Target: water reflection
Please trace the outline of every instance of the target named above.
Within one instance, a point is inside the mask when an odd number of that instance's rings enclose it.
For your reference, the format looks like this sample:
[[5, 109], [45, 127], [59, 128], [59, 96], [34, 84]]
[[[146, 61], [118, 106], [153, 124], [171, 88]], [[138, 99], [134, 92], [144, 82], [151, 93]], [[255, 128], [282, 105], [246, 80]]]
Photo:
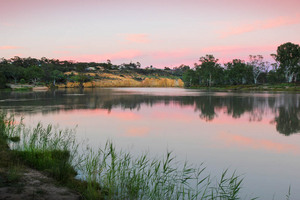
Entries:
[[[213, 124], [214, 120], [224, 113], [234, 119], [240, 118], [246, 115], [249, 121], [261, 121], [265, 115], [271, 114], [273, 119], [269, 122], [274, 124], [278, 132], [287, 136], [300, 132], [300, 113], [299, 94], [283, 93], [233, 93], [211, 92], [203, 92], [196, 90], [192, 90], [174, 89], [167, 93], [162, 89], [152, 89], [153, 91], [145, 89], [98, 89], [87, 89], [81, 90], [77, 89], [57, 90], [42, 92], [28, 92], [24, 93], [16, 92], [4, 92], [0, 93], [0, 108], [8, 110], [16, 114], [43, 113], [44, 115], [55, 112], [78, 109], [106, 109], [108, 113], [117, 108], [133, 110], [139, 111], [143, 105], [151, 106], [159, 104], [169, 105], [170, 103], [175, 104], [183, 108], [188, 106], [193, 107], [195, 112], [199, 114], [200, 119]], [[146, 130], [132, 130], [130, 134], [142, 133]]]

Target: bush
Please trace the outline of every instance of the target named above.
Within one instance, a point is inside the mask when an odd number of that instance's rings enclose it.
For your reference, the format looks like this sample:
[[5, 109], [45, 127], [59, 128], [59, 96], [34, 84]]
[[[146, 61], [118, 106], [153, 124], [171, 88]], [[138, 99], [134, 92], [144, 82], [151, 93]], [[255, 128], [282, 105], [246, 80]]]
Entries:
[[0, 89], [7, 87], [6, 86], [6, 78], [3, 72], [0, 72]]
[[25, 84], [27, 82], [23, 79], [21, 79], [20, 82], [21, 84]]

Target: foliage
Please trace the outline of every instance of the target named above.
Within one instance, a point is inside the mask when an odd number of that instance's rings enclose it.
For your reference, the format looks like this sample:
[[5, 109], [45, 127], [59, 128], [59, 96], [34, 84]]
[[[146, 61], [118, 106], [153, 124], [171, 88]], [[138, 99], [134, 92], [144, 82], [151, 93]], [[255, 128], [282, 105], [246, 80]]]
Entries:
[[0, 71], [0, 89], [5, 88], [6, 82], [6, 78], [3, 72]]
[[249, 61], [248, 65], [253, 68], [252, 69], [254, 84], [257, 84], [258, 77], [263, 73], [267, 73], [269, 67], [269, 63], [263, 61], [263, 56], [261, 55], [250, 55], [249, 57], [250, 63]]
[[24, 74], [25, 72], [25, 77], [28, 81], [34, 83], [32, 84], [36, 84], [38, 81], [39, 80], [43, 77], [43, 71], [40, 67], [36, 66], [31, 66], [27, 68], [26, 67]]
[[79, 82], [80, 87], [83, 87], [83, 83], [89, 82], [90, 81], [94, 79], [91, 77], [91, 76], [83, 74], [84, 73], [80, 73], [80, 74], [73, 76], [70, 77], [70, 80], [73, 82]]
[[199, 76], [197, 76], [196, 72], [194, 70], [190, 69], [186, 71], [185, 71], [182, 78], [186, 87], [188, 87], [199, 84]]
[[57, 81], [62, 82], [64, 82], [65, 78], [64, 74], [60, 71], [59, 70], [55, 70], [51, 72], [51, 78], [53, 81], [53, 85], [54, 87]]
[[207, 55], [204, 57], [200, 57], [199, 62], [200, 60], [200, 64], [195, 64], [196, 71], [199, 77], [199, 83], [201, 83], [207, 86], [212, 86], [212, 84], [217, 82], [219, 80], [220, 76], [222, 73], [222, 69], [220, 65], [220, 64], [216, 63], [219, 61], [212, 55]]
[[241, 60], [236, 60], [236, 59], [231, 62], [228, 62], [226, 65], [228, 73], [228, 79], [230, 83], [234, 85], [241, 84], [247, 84], [252, 83], [253, 78], [252, 68], [243, 61]]
[[[289, 42], [278, 46], [276, 54], [271, 54], [277, 63], [270, 64], [264, 61], [262, 55], [250, 55], [248, 64], [238, 59], [234, 59], [230, 62], [220, 65], [217, 58], [212, 55], [200, 56], [199, 63], [195, 63], [193, 70], [190, 66], [184, 64], [172, 68], [166, 67], [163, 69], [158, 69], [152, 66], [141, 69], [141, 63], [135, 62], [123, 63], [119, 65], [113, 65], [109, 59], [107, 62], [78, 62], [54, 59], [43, 57], [39, 59], [29, 57], [27, 58], [21, 58], [17, 56], [9, 59], [0, 58], [0, 71], [2, 75], [1, 79], [3, 88], [3, 81], [18, 83], [22, 80], [26, 82], [35, 84], [38, 82], [55, 85], [58, 83], [65, 83], [69, 81], [74, 82], [79, 82], [82, 87], [83, 83], [93, 80], [87, 74], [87, 68], [91, 67], [95, 68], [96, 74], [95, 78], [99, 79], [99, 74], [105, 72], [109, 72], [113, 74], [134, 74], [138, 73], [142, 76], [153, 76], [182, 78], [187, 87], [202, 86], [215, 86], [230, 85], [268, 83], [297, 82], [300, 77], [300, 46]], [[65, 75], [65, 72], [75, 72], [71, 75]], [[268, 69], [271, 64], [273, 66], [272, 71]], [[79, 75], [73, 75], [79, 72]]]
[[287, 82], [291, 82], [296, 79], [295, 78], [299, 72], [300, 68], [300, 47], [298, 44], [294, 44], [290, 42], [288, 42], [278, 46], [277, 50], [277, 54], [272, 54], [275, 60], [279, 63], [280, 71], [282, 71], [285, 75], [286, 80]]

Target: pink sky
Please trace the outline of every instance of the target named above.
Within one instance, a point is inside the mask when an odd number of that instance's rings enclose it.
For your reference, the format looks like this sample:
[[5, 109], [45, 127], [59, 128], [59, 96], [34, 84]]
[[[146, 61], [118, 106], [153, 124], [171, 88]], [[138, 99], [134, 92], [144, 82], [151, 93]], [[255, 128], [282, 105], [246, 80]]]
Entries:
[[140, 62], [143, 68], [150, 65], [158, 67], [168, 66], [173, 67], [182, 64], [192, 65], [206, 54], [212, 54], [222, 62], [228, 61], [235, 58], [246, 59], [251, 54], [262, 54], [268, 61], [272, 61], [269, 55], [276, 52], [277, 46], [286, 42], [300, 43], [299, 35], [300, 31], [300, 1], [294, 0], [268, 0], [262, 1], [254, 0], [250, 1], [238, 0], [188, 0], [184, 1], [178, 0], [151, 1], [141, 0], [116, 1], [101, 0], [51, 0], [2, 0], [0, 4], [0, 57], [10, 58], [16, 55], [40, 58], [44, 56], [51, 58], [68, 59], [78, 61], [87, 61], [104, 62], [109, 58], [113, 63], [120, 64], [126, 62]]

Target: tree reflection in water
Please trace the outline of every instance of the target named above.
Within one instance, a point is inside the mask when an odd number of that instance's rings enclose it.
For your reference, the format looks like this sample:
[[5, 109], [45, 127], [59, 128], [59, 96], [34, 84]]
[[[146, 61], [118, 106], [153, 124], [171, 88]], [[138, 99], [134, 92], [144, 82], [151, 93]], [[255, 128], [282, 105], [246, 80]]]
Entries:
[[249, 116], [249, 121], [261, 121], [264, 114], [271, 113], [275, 116], [273, 122], [276, 126], [278, 132], [287, 136], [300, 132], [300, 110], [299, 99], [300, 95], [288, 93], [280, 93], [276, 94], [266, 93], [231, 93], [209, 92], [200, 92], [195, 95], [184, 95], [189, 93], [182, 92], [181, 95], [151, 95], [151, 93], [144, 94], [136, 92], [120, 91], [113, 89], [98, 89], [87, 89], [81, 90], [77, 89], [57, 90], [36, 93], [36, 92], [21, 93], [17, 92], [1, 92], [0, 99], [0, 108], [13, 112], [17, 115], [27, 113], [41, 113], [45, 114], [53, 112], [58, 112], [62, 110], [85, 109], [107, 109], [109, 113], [112, 109], [117, 108], [133, 110], [140, 110], [144, 104], [151, 107], [162, 103], [167, 106], [171, 103], [178, 105], [183, 108], [186, 106], [194, 106], [194, 111], [199, 113], [200, 119], [210, 122], [216, 118], [220, 112], [224, 112], [229, 116], [236, 119], [246, 114]]

